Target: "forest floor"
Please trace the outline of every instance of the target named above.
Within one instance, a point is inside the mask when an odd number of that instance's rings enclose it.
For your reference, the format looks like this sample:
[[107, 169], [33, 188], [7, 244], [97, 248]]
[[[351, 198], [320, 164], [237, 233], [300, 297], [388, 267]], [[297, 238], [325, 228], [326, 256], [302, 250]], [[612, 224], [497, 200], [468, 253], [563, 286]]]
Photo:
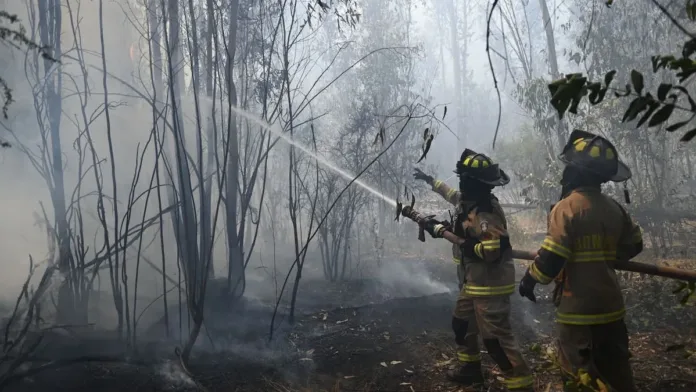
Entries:
[[[14, 384], [8, 391], [168, 391], [208, 390], [213, 391], [465, 391], [444, 379], [444, 373], [453, 363], [454, 349], [449, 317], [457, 293], [453, 291], [398, 299], [378, 281], [362, 280], [331, 284], [319, 281], [304, 282], [298, 306], [305, 306], [306, 311], [298, 316], [294, 326], [280, 328], [272, 344], [267, 344], [268, 314], [254, 318], [243, 342], [234, 339], [214, 349], [199, 350], [192, 359], [188, 374], [183, 373], [176, 358], [151, 364], [87, 362], [41, 373]], [[681, 308], [677, 297], [670, 293], [673, 284], [660, 279], [632, 276], [625, 280], [633, 368], [640, 391], [690, 392], [696, 390], [696, 315], [693, 307]], [[547, 348], [553, 345], [553, 308], [546, 289], [535, 305], [513, 294], [513, 325], [527, 359], [535, 370], [538, 391], [562, 391], [558, 371], [547, 356]], [[425, 264], [431, 279], [453, 288], [456, 278], [451, 264], [441, 261]], [[496, 367], [485, 355], [484, 363], [490, 383], [484, 390], [502, 391]], [[202, 334], [200, 340], [222, 341], [217, 338], [224, 326], [212, 325], [207, 337]], [[331, 305], [303, 303], [301, 298], [318, 298]], [[406, 259], [403, 264], [422, 262]], [[140, 349], [155, 354], [144, 346]]]

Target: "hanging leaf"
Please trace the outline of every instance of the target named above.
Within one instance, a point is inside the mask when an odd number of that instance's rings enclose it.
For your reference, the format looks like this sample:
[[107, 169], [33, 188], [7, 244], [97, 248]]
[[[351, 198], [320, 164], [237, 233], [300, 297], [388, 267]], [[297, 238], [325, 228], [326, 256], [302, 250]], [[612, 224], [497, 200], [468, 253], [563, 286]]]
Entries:
[[652, 127], [660, 124], [668, 120], [672, 113], [674, 109], [674, 103], [665, 105], [653, 115], [648, 123], [648, 127]]
[[[555, 81], [548, 85], [549, 90], [552, 96], [550, 103], [558, 113], [561, 120], [572, 101], [580, 99], [578, 98], [582, 96], [582, 91], [586, 82], [586, 78], [581, 76], [581, 74], [570, 74], [566, 76], [566, 78]], [[573, 105], [573, 110], [577, 109], [577, 105]]]
[[656, 109], [660, 107], [660, 104], [654, 101], [650, 101], [648, 105], [649, 105], [649, 107], [645, 114], [641, 117], [636, 126], [636, 128], [638, 128], [644, 124], [650, 117], [655, 111]]
[[562, 87], [567, 86], [567, 81], [564, 77], [563, 79], [559, 79], [552, 82], [547, 85], [547, 86], [552, 97], [554, 97]]
[[593, 89], [589, 90], [591, 91], [588, 98], [590, 102], [592, 105], [596, 105], [600, 103], [604, 100], [606, 93], [608, 89], [606, 88], [601, 88], [597, 90]]
[[651, 60], [653, 72], [655, 73], [658, 71], [658, 67], [660, 56], [656, 55], [652, 56], [651, 55]]
[[671, 125], [666, 128], [666, 131], [669, 132], [673, 132], [677, 130], [690, 122], [690, 120], [686, 120], [688, 121], [679, 122]]
[[552, 106], [555, 108], [559, 115], [559, 119], [563, 119], [564, 114], [568, 108], [572, 100], [568, 99], [562, 99], [564, 100], [551, 101]]
[[373, 143], [374, 146], [376, 144], [379, 139], [382, 145], [384, 145], [384, 139], [385, 129], [383, 125], [380, 125], [380, 128], [378, 134], [377, 134]]
[[690, 105], [690, 109], [691, 111], [696, 113], [696, 102], [691, 96], [689, 92], [685, 87], [681, 86], [673, 86], [673, 89], [677, 90], [686, 95]]
[[596, 104], [594, 101], [596, 101], [602, 88], [600, 83], [590, 83], [587, 85], [587, 89], [590, 93], [589, 94], [589, 99], [591, 103]]
[[[684, 44], [682, 50], [682, 56], [685, 57], [689, 57], [695, 53], [696, 51], [696, 40], [692, 39], [687, 40]], [[688, 68], [692, 68], [694, 64], [688, 64]]]
[[431, 147], [431, 144], [433, 140], [434, 136], [431, 134], [425, 142], [423, 149], [422, 155], [416, 163], [420, 163], [427, 155]]
[[582, 98], [587, 92], [587, 88], [583, 86], [577, 94], [577, 95], [572, 98], [570, 107], [568, 108], [568, 112], [573, 114], [577, 114], [577, 110]]
[[397, 199], [396, 204], [396, 216], [395, 221], [398, 221], [402, 211], [403, 207], [402, 203]]
[[668, 93], [672, 88], [672, 84], [671, 84], [664, 83], [660, 84], [658, 88], [657, 93], [658, 100], [663, 101], [666, 99]]
[[627, 84], [625, 88], [625, 93], [615, 92], [615, 96], [618, 97], [625, 97], [631, 94], [632, 90], [630, 85]]
[[696, 112], [696, 101], [692, 98], [690, 94], [687, 93], [687, 97], [691, 108], [689, 109], [693, 112]]
[[636, 93], [640, 95], [641, 94], [644, 87], [644, 81], [643, 76], [640, 72], [636, 70], [632, 70], [631, 73], [631, 82]]
[[411, 197], [411, 202], [410, 206], [412, 210], [413, 209], [415, 205], [415, 196], [412, 192]]
[[653, 70], [655, 73], [661, 69], [661, 68], [665, 68], [669, 65], [673, 64], [676, 60], [677, 59], [673, 56], [669, 55], [670, 56], [661, 56], [657, 55], [659, 56], [652, 56], [651, 59]]
[[423, 136], [423, 140], [426, 141], [428, 137], [429, 133], [429, 128], [426, 128], [424, 131]]
[[609, 86], [613, 80], [613, 79], [617, 72], [616, 70], [611, 70], [605, 74], [604, 80], [606, 88], [607, 87], [610, 87]]
[[637, 97], [630, 103], [622, 119], [622, 122], [629, 122], [634, 120], [637, 116], [641, 112], [646, 109], [648, 105], [651, 101], [643, 97]]
[[444, 111], [443, 115], [442, 120], [444, 120], [447, 114], [447, 106], [444, 106]]
[[684, 142], [688, 142], [692, 140], [695, 136], [696, 138], [696, 128], [694, 128], [683, 135], [680, 141]]
[[688, 0], [685, 9], [686, 7], [686, 13], [688, 18], [693, 21], [696, 20], [696, 3], [692, 0]]

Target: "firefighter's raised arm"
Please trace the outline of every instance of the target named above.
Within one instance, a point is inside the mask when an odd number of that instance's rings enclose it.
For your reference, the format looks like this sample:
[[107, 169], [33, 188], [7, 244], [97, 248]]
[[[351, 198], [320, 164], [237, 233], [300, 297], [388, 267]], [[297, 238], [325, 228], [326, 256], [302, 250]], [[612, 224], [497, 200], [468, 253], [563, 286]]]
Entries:
[[440, 180], [434, 180], [432, 186], [434, 191], [441, 195], [445, 200], [454, 205], [456, 205], [459, 203], [460, 193], [457, 189], [449, 187], [447, 184]]
[[413, 175], [415, 179], [423, 181], [432, 186], [432, 189], [439, 194], [446, 200], [453, 205], [457, 205], [459, 202], [460, 194], [458, 190], [450, 187], [442, 181], [434, 179], [432, 176], [426, 174], [419, 169], [415, 168]]

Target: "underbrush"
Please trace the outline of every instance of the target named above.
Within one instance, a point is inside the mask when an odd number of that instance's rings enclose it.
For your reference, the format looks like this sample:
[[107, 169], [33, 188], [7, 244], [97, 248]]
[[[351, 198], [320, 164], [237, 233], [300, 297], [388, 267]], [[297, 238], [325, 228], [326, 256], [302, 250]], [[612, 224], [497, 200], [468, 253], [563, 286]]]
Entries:
[[[696, 302], [693, 295], [688, 298], [686, 291], [675, 292], [680, 286], [680, 282], [670, 279], [622, 271], [618, 273], [623, 290], [628, 316], [629, 327], [638, 330], [649, 330], [667, 328], [693, 327], [696, 323]], [[684, 269], [696, 269], [696, 260], [660, 260], [656, 263]]]

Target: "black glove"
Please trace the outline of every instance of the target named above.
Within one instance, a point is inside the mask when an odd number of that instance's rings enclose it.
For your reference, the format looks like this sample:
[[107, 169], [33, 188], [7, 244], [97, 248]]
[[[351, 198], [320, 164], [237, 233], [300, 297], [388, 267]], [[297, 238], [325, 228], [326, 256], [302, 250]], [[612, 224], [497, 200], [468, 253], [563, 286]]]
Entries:
[[441, 222], [431, 218], [422, 223], [423, 229], [429, 233], [433, 238], [442, 238], [443, 233], [447, 230], [449, 226], [449, 222], [445, 221]]
[[476, 252], [476, 248], [477, 244], [481, 244], [479, 240], [471, 237], [466, 237], [464, 242], [459, 246], [463, 256], [470, 260], [477, 261], [483, 261], [481, 257]]
[[527, 270], [519, 285], [519, 294], [523, 297], [527, 298], [533, 302], [536, 302], [536, 298], [534, 293], [534, 289], [537, 283], [537, 282], [530, 274], [528, 270]]
[[413, 175], [416, 180], [420, 180], [424, 181], [429, 184], [432, 184], [434, 180], [435, 179], [431, 176], [426, 174], [419, 169], [414, 167], [414, 171]]

